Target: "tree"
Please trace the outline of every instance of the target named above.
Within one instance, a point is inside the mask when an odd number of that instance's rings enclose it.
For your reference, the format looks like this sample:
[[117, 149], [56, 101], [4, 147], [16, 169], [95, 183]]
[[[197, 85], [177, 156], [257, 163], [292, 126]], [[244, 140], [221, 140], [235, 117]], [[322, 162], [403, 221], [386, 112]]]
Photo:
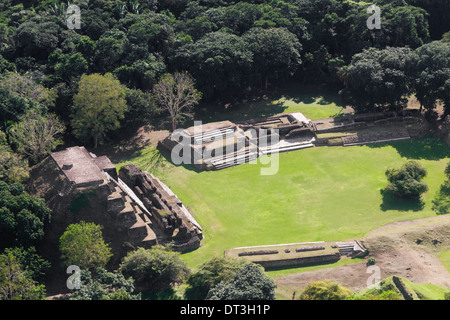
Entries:
[[43, 238], [44, 234], [44, 225], [50, 221], [51, 210], [47, 208], [43, 199], [32, 196], [25, 192], [22, 185], [16, 183], [10, 184], [0, 181], [0, 249], [16, 246], [22, 246], [26, 247], [37, 244], [37, 242]]
[[389, 107], [397, 109], [405, 108], [407, 101], [406, 97], [410, 94], [411, 90], [406, 72], [406, 58], [410, 51], [408, 48], [388, 48], [382, 50], [373, 48], [368, 49], [359, 54], [354, 55], [352, 60], [345, 73], [345, 89], [342, 91], [344, 99], [348, 105], [352, 106], [356, 112], [374, 112], [377, 106], [382, 109]]
[[26, 181], [29, 177], [29, 169], [27, 161], [23, 160], [20, 156], [14, 153], [11, 149], [6, 140], [6, 134], [0, 131], [0, 180], [4, 181], [8, 183], [22, 183]]
[[140, 300], [140, 295], [133, 294], [134, 288], [134, 280], [131, 278], [126, 279], [121, 273], [115, 272], [109, 272], [104, 269], [98, 269], [94, 277], [91, 272], [84, 270], [81, 271], [81, 288], [75, 291], [69, 300]]
[[210, 290], [207, 297], [208, 300], [275, 300], [275, 291], [276, 286], [273, 280], [266, 275], [261, 267], [253, 263], [248, 263], [238, 270], [232, 280], [228, 282], [223, 281]]
[[53, 151], [57, 146], [63, 144], [61, 137], [65, 130], [64, 124], [60, 121], [56, 115], [51, 114], [43, 115], [37, 110], [32, 110], [25, 115], [21, 117], [20, 121], [11, 128], [10, 132], [11, 140], [16, 146], [19, 153], [29, 157], [34, 161], [38, 162]]
[[157, 105], [155, 98], [151, 92], [145, 92], [138, 89], [126, 89], [126, 98], [128, 109], [126, 113], [122, 122], [121, 128], [130, 132], [144, 126], [154, 123], [155, 118], [159, 116], [160, 110]]
[[6, 123], [19, 121], [20, 117], [33, 109], [37, 109], [44, 113], [46, 111], [54, 106], [55, 98], [55, 93], [51, 90], [45, 88], [42, 84], [38, 84], [32, 77], [21, 75], [17, 73], [8, 73], [0, 79], [0, 119], [5, 130], [7, 126]]
[[195, 89], [194, 79], [186, 72], [181, 73], [177, 72], [174, 74], [166, 74], [162, 76], [158, 83], [154, 86], [153, 91], [154, 95], [161, 107], [169, 113], [172, 125], [172, 130], [175, 130], [179, 121], [185, 117], [189, 117], [192, 107], [198, 103], [201, 98], [201, 93]]
[[234, 277], [236, 273], [247, 261], [243, 259], [234, 259], [219, 257], [221, 258], [214, 258], [206, 262], [199, 266], [198, 270], [192, 273], [187, 280], [188, 287], [185, 291], [185, 298], [188, 300], [201, 300], [206, 299], [209, 291], [221, 282], [228, 282]]
[[35, 16], [34, 18], [21, 24], [16, 30], [13, 37], [16, 47], [16, 55], [21, 56], [30, 56], [39, 60], [45, 60], [51, 52], [57, 48], [60, 40], [62, 30], [61, 25], [57, 23], [50, 18]]
[[127, 110], [127, 106], [125, 98], [125, 87], [110, 74], [103, 76], [99, 74], [93, 74], [89, 75], [84, 75], [80, 78], [78, 93], [74, 96], [71, 122], [76, 138], [87, 141], [93, 138], [95, 149], [107, 133], [120, 127], [120, 120], [124, 118], [124, 114]]
[[428, 189], [428, 185], [424, 182], [421, 181], [427, 174], [425, 167], [416, 161], [409, 161], [400, 168], [396, 169], [391, 168], [386, 170], [385, 174], [389, 183], [384, 190], [387, 192], [391, 192], [395, 195], [400, 198], [413, 199], [419, 199], [422, 193], [426, 192]]
[[179, 253], [171, 251], [170, 248], [158, 245], [149, 249], [139, 248], [136, 250], [128, 253], [123, 259], [119, 269], [122, 274], [127, 277], [131, 276], [136, 282], [136, 283], [145, 288], [148, 288], [152, 286], [167, 286], [173, 283], [177, 283], [181, 282], [189, 275], [190, 271], [186, 263], [180, 258]]
[[253, 28], [242, 37], [248, 44], [249, 49], [253, 52], [252, 74], [261, 83], [263, 88], [267, 90], [269, 81], [278, 79], [285, 80], [292, 76], [301, 64], [301, 45], [296, 36], [284, 28], [273, 28], [269, 29], [257, 28]]
[[187, 70], [197, 81], [198, 86], [205, 98], [209, 99], [221, 97], [230, 97], [242, 95], [243, 90], [248, 84], [248, 77], [253, 59], [253, 54], [249, 49], [247, 43], [240, 37], [224, 31], [217, 31], [206, 35], [195, 43], [188, 43], [177, 49], [172, 60], [173, 67], [179, 70]]
[[410, 78], [412, 79], [415, 94], [422, 107], [428, 110], [434, 109], [439, 99], [444, 103], [445, 115], [450, 114], [450, 96], [449, 92], [450, 86], [450, 43], [446, 43], [439, 41], [434, 41], [418, 48], [409, 54], [407, 58], [407, 64]]
[[310, 282], [307, 286], [301, 293], [299, 297], [300, 300], [344, 300], [351, 294], [351, 290], [343, 286], [339, 283], [334, 281], [328, 280], [323, 280], [325, 281]]
[[50, 266], [51, 266], [49, 262], [44, 259], [36, 253], [36, 249], [34, 247], [30, 247], [26, 249], [22, 247], [14, 247], [5, 249], [4, 254], [8, 255], [11, 253], [16, 258], [18, 262], [22, 267], [24, 271], [29, 277], [35, 281], [40, 282], [44, 280], [45, 273], [49, 270]]
[[24, 266], [20, 263], [18, 258], [11, 251], [0, 254], [0, 300], [40, 300], [45, 298], [45, 286], [39, 284], [32, 279], [31, 275], [24, 270]]
[[98, 268], [104, 268], [112, 255], [109, 245], [104, 242], [101, 231], [102, 227], [93, 223], [87, 223], [83, 221], [77, 224], [70, 224], [59, 240], [59, 249], [61, 253], [61, 258], [66, 266], [75, 265], [79, 266], [80, 269], [93, 270], [95, 271]]
[[445, 171], [446, 179], [442, 185], [441, 185], [440, 189], [436, 194], [432, 202], [433, 205], [432, 208], [437, 214], [446, 214], [450, 213], [450, 162], [449, 162], [446, 167]]

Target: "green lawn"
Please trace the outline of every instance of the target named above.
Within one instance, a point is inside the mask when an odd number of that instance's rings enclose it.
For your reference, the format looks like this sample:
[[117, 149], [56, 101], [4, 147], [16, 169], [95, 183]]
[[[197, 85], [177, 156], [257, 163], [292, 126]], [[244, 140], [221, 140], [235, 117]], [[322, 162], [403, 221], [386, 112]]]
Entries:
[[[119, 164], [133, 163], [145, 170], [155, 173], [171, 188], [191, 211], [204, 230], [205, 237], [200, 248], [182, 256], [192, 268], [214, 256], [222, 256], [226, 249], [243, 246], [264, 245], [314, 241], [337, 241], [361, 237], [369, 231], [390, 222], [434, 216], [431, 207], [431, 201], [444, 179], [444, 172], [450, 150], [437, 138], [423, 138], [386, 144], [354, 147], [323, 147], [307, 149], [280, 154], [278, 173], [269, 177], [260, 175], [261, 164], [246, 164], [215, 172], [197, 172], [188, 166], [173, 166], [151, 147], [141, 150]], [[380, 190], [386, 186], [385, 171], [388, 167], [398, 167], [409, 159], [417, 159], [428, 169], [427, 183], [431, 189], [423, 196], [424, 204], [423, 208], [414, 203], [383, 200]]]
[[442, 263], [449, 272], [450, 272], [450, 250], [446, 250], [446, 251], [441, 252], [438, 256]]

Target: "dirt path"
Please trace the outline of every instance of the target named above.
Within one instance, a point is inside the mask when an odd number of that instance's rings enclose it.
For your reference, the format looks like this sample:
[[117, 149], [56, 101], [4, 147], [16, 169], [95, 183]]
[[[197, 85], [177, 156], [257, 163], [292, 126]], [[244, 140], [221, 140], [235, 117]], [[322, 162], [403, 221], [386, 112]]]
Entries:
[[[371, 231], [361, 240], [370, 252], [370, 256], [374, 257], [379, 268], [381, 279], [395, 275], [406, 278], [416, 283], [431, 283], [450, 288], [450, 274], [435, 255], [441, 251], [450, 249], [450, 215], [417, 220], [396, 222]], [[317, 281], [326, 279], [335, 280], [356, 292], [366, 288], [368, 284], [374, 284], [369, 279], [374, 273], [368, 272], [365, 261], [358, 263], [332, 268], [281, 276], [274, 279], [278, 287], [278, 293], [289, 298], [295, 290], [298, 294], [311, 281]]]

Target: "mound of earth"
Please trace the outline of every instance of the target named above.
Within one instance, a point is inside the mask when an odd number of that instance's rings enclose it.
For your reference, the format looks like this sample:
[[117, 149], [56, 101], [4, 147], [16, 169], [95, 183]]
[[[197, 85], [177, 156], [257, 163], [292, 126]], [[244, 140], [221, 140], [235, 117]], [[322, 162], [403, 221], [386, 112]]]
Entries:
[[358, 292], [368, 287], [368, 280], [372, 273], [368, 273], [367, 264], [368, 257], [374, 257], [381, 273], [379, 278], [383, 279], [393, 276], [403, 277], [415, 283], [421, 284], [430, 283], [450, 289], [450, 274], [437, 257], [437, 253], [450, 249], [450, 215], [423, 219], [392, 223], [370, 232], [361, 240], [370, 253], [363, 261], [343, 266], [287, 275], [274, 278], [280, 294], [289, 298], [294, 292], [301, 292], [310, 281], [320, 281], [326, 279], [337, 281], [349, 288], [354, 292]]

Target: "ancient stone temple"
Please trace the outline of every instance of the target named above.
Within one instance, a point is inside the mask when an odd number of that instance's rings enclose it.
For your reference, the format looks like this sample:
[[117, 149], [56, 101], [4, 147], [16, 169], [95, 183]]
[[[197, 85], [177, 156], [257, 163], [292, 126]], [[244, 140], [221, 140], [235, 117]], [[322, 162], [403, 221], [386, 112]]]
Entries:
[[169, 156], [173, 163], [192, 165], [199, 170], [218, 170], [253, 161], [261, 156], [319, 146], [351, 146], [386, 142], [403, 140], [424, 135], [429, 132], [429, 126], [418, 110], [404, 110], [396, 112], [371, 113], [365, 114], [342, 114], [328, 118], [312, 120], [300, 112], [284, 113], [252, 119], [239, 121], [223, 121], [197, 125], [173, 133], [158, 143], [158, 149]]
[[99, 157], [89, 152], [83, 147], [72, 147], [58, 152], [52, 153], [34, 173], [41, 178], [33, 190], [37, 193], [40, 189], [40, 195], [45, 199], [48, 206], [55, 207], [60, 212], [67, 212], [68, 208], [74, 199], [84, 194], [92, 194], [91, 202], [96, 202], [95, 210], [86, 205], [83, 209], [83, 213], [68, 214], [69, 219], [75, 219], [83, 214], [86, 219], [108, 227], [108, 234], [129, 244], [134, 247], [143, 247], [147, 248], [157, 244], [166, 244], [171, 243], [174, 250], [181, 251], [188, 251], [198, 248], [203, 237], [202, 229], [189, 211], [173, 192], [155, 176], [139, 169], [133, 165], [128, 165], [121, 168], [118, 175], [115, 167], [108, 157], [104, 156]]
[[172, 248], [179, 251], [189, 251], [198, 248], [203, 237], [202, 228], [184, 205], [172, 191], [162, 182], [158, 178], [151, 174], [141, 170], [134, 165], [126, 165], [119, 170], [119, 183], [123, 182], [127, 186], [122, 189], [130, 188], [126, 192], [133, 195], [135, 203], [140, 203], [140, 208], [145, 211], [145, 215], [153, 226], [152, 228], [157, 235], [160, 243], [172, 242]]
[[224, 121], [198, 125], [186, 129], [181, 132], [173, 133], [158, 144], [158, 149], [171, 153], [171, 159], [174, 154], [182, 158], [188, 154], [189, 163], [200, 170], [218, 170], [253, 161], [263, 155], [312, 147], [315, 137], [312, 121], [299, 112], [290, 114], [281, 114], [239, 122]]

